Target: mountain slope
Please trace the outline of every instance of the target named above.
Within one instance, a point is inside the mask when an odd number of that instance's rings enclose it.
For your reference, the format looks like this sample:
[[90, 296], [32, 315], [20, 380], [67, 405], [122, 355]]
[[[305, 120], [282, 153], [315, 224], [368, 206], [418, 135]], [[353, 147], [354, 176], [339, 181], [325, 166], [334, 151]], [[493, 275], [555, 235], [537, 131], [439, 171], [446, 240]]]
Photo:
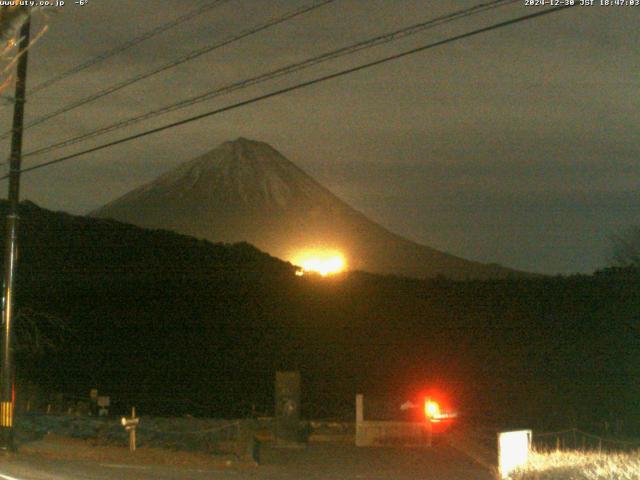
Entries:
[[[20, 210], [19, 243], [20, 252], [16, 282], [16, 334], [35, 319], [43, 329], [23, 341], [57, 340], [36, 357], [17, 349], [17, 374], [51, 392], [62, 392], [75, 399], [86, 398], [91, 387], [111, 396], [115, 411], [125, 413], [135, 404], [143, 414], [172, 415], [193, 414], [240, 419], [255, 411], [272, 413], [275, 370], [300, 370], [303, 380], [303, 418], [323, 416], [352, 418], [354, 393], [400, 399], [434, 384], [450, 391], [466, 414], [536, 426], [536, 422], [577, 421], [605, 420], [612, 411], [623, 421], [640, 419], [638, 392], [640, 357], [637, 336], [629, 335], [640, 319], [640, 278], [636, 272], [612, 271], [588, 277], [547, 277], [474, 282], [424, 281], [351, 272], [336, 280], [294, 275], [294, 267], [246, 245], [215, 245], [167, 231], [153, 231], [117, 222], [50, 212], [25, 201]], [[7, 203], [0, 200], [0, 219], [6, 215]], [[0, 222], [0, 250], [4, 242], [4, 225]], [[54, 331], [59, 323], [67, 327], [63, 332]]]
[[345, 203], [267, 144], [241, 138], [232, 142], [226, 142], [206, 154], [187, 163], [93, 212], [92, 216], [110, 218], [144, 227], [165, 229], [213, 241], [233, 242], [246, 241], [271, 254], [292, 261], [300, 251], [313, 248], [337, 250], [344, 254], [349, 268], [381, 273], [421, 277], [445, 276], [456, 279], [504, 277], [517, 272], [495, 265], [488, 265], [465, 260], [410, 241], [388, 231]]

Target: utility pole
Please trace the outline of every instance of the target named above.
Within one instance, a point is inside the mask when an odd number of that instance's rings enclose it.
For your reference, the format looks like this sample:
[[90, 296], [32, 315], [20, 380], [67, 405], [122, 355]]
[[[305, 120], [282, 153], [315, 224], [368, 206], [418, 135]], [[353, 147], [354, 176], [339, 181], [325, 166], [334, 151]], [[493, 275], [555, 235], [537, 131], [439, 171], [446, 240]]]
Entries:
[[13, 425], [14, 403], [13, 380], [13, 364], [12, 325], [14, 314], [14, 289], [17, 260], [17, 233], [19, 218], [19, 193], [21, 166], [22, 145], [28, 52], [28, 48], [30, 40], [30, 19], [29, 16], [22, 26], [20, 32], [16, 85], [13, 124], [13, 129], [9, 167], [8, 211], [7, 215], [5, 237], [4, 290], [2, 316], [2, 364], [0, 368], [0, 450], [15, 450]]

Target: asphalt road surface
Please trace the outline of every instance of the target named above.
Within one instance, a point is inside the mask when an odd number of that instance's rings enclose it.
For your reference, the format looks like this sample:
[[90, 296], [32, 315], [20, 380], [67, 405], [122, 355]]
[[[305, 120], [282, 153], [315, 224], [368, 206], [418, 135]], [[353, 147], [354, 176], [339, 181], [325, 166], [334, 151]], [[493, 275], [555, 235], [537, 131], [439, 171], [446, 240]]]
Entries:
[[489, 480], [494, 478], [488, 471], [457, 451], [446, 445], [439, 445], [429, 448], [357, 448], [351, 444], [319, 443], [299, 449], [283, 449], [267, 445], [263, 446], [259, 466], [230, 462], [208, 467], [184, 465], [179, 466], [106, 461], [105, 462], [57, 458], [38, 454], [17, 454], [0, 457], [0, 480], [74, 480], [87, 479], [104, 480], [163, 479], [184, 480], [217, 479], [270, 479], [279, 480], [301, 479], [318, 480], [341, 479], [396, 480]]

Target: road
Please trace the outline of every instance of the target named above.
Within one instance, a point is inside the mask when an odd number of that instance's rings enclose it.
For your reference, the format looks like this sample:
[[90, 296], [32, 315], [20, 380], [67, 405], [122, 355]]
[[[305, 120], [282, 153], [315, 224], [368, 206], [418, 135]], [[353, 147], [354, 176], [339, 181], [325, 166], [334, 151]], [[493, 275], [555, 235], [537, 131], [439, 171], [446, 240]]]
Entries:
[[440, 445], [429, 448], [357, 448], [350, 444], [318, 443], [299, 449], [281, 449], [266, 445], [261, 452], [261, 465], [255, 466], [228, 461], [209, 466], [141, 464], [131, 462], [95, 461], [54, 458], [45, 455], [20, 453], [0, 458], [0, 480], [136, 480], [167, 479], [178, 480], [229, 479], [239, 480], [252, 479], [288, 480], [297, 479], [321, 480], [338, 479], [403, 480], [489, 480], [493, 478], [490, 473], [469, 459], [446, 445]]

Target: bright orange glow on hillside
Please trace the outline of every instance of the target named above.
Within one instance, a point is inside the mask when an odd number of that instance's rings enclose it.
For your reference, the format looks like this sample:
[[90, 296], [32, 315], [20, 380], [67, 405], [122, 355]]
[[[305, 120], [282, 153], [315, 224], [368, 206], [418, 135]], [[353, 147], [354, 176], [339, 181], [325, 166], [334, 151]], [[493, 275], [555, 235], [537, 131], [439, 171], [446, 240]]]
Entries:
[[295, 255], [291, 262], [296, 265], [302, 267], [301, 274], [305, 272], [315, 272], [323, 276], [333, 275], [344, 271], [346, 267], [346, 262], [344, 257], [340, 252], [332, 250], [306, 250]]

